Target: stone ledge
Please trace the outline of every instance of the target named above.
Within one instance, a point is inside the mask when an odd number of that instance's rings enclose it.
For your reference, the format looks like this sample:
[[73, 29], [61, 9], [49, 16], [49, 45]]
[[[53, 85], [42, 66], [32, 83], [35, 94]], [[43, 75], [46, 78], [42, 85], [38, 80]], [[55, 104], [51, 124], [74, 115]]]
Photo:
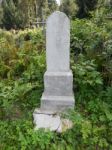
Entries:
[[59, 112], [63, 111], [67, 109], [74, 109], [74, 105], [75, 101], [74, 100], [74, 96], [47, 96], [43, 94], [42, 96], [41, 103], [41, 109], [44, 110], [48, 110], [52, 111]]
[[45, 76], [73, 76], [72, 71], [70, 70], [66, 71], [62, 71], [64, 72], [60, 71], [62, 72], [56, 71], [52, 72], [50, 71], [46, 71], [44, 75]]

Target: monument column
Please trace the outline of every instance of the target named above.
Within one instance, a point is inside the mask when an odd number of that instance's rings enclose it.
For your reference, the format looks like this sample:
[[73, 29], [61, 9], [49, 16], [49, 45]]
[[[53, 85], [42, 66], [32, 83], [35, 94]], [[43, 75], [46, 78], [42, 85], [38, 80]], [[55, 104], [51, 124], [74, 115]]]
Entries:
[[74, 107], [74, 101], [75, 103], [73, 92], [73, 77], [72, 72], [70, 69], [70, 22], [68, 18], [64, 13], [60, 12], [56, 11], [58, 12], [55, 12], [49, 17], [47, 21], [46, 34], [46, 56], [47, 70], [44, 75], [44, 91], [42, 95], [41, 102], [41, 107], [40, 109], [36, 108], [33, 114], [35, 126], [35, 130], [36, 129], [42, 128], [49, 129], [52, 131], [62, 132], [65, 127], [70, 128], [72, 127], [72, 123], [70, 120], [66, 120], [66, 121], [61, 118], [60, 113], [70, 108], [73, 109]]
[[72, 72], [70, 69], [70, 22], [68, 18], [64, 13], [58, 11], [56, 12], [55, 12], [49, 17], [47, 21], [46, 32], [46, 55], [47, 71], [45, 72], [44, 79], [44, 91], [41, 100], [41, 110], [47, 110], [59, 112], [66, 109], [73, 108], [74, 108], [74, 104], [73, 87], [73, 77]]

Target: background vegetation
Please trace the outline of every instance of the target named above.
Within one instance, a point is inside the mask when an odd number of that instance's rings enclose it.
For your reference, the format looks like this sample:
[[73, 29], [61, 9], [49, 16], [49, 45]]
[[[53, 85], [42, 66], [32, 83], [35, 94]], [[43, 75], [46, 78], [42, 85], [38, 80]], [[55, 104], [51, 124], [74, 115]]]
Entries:
[[[15, 149], [28, 150], [112, 150], [112, 75], [112, 27], [111, 14], [112, 10], [110, 6], [100, 1], [94, 1], [94, 7], [91, 9], [89, 5], [87, 0], [85, 4], [80, 1], [69, 1], [69, 4], [75, 4], [69, 6], [74, 8], [72, 12], [66, 9], [68, 5], [66, 5], [67, 1], [62, 1], [60, 8], [55, 5], [58, 9], [61, 9], [72, 19], [71, 24], [71, 66], [74, 77], [74, 91], [76, 102], [74, 111], [70, 111], [63, 116], [73, 120], [73, 128], [64, 133], [46, 132], [43, 130], [34, 131], [34, 128], [32, 114], [35, 108], [40, 106], [40, 98], [43, 91], [43, 75], [46, 69], [45, 54], [45, 36], [41, 27], [32, 29], [26, 28], [27, 25], [25, 20], [23, 19], [26, 14], [21, 12], [23, 8], [16, 5], [21, 4], [16, 1], [8, 1], [5, 0], [1, 7], [4, 17], [1, 16], [1, 22], [0, 22], [2, 29], [0, 29], [0, 121], [0, 150], [17, 150]], [[6, 13], [7, 7], [12, 7], [15, 2], [15, 3], [13, 16]], [[80, 12], [80, 4], [85, 6], [87, 11], [84, 14]], [[13, 30], [7, 31], [3, 28], [11, 29], [12, 28], [16, 28], [19, 30]], [[43, 19], [38, 15], [37, 15], [39, 20]], [[8, 9], [8, 11], [12, 11], [14, 9]], [[17, 13], [21, 13], [22, 18]], [[12, 22], [11, 18], [16, 19]], [[55, 8], [53, 4], [51, 8]], [[94, 12], [90, 11], [94, 9]], [[21, 21], [26, 23], [20, 23]]]

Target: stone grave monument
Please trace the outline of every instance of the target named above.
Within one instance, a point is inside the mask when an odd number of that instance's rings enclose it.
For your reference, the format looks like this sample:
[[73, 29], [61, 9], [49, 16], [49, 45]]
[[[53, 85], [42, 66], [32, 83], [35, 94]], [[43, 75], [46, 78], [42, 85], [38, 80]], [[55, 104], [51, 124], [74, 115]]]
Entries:
[[64, 13], [57, 11], [56, 11], [49, 17], [47, 21], [46, 32], [46, 56], [47, 70], [44, 75], [44, 91], [41, 100], [41, 108], [35, 110], [33, 115], [34, 117], [34, 123], [36, 124], [36, 128], [48, 128], [51, 130], [56, 130], [58, 126], [58, 131], [62, 129], [61, 125], [59, 128], [59, 125], [61, 121], [59, 114], [59, 113], [71, 108], [72, 110], [74, 107], [74, 101], [75, 103], [73, 92], [73, 77], [72, 72], [70, 69], [70, 22], [68, 18]]

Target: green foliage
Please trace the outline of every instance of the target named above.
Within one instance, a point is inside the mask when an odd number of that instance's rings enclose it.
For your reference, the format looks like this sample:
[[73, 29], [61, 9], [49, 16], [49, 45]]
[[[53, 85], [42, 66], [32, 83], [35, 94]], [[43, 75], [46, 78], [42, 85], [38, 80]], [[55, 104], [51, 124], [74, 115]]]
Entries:
[[54, 0], [50, 1], [50, 0], [17, 0], [3, 0], [3, 1], [0, 5], [0, 27], [8, 29], [8, 30], [13, 29], [23, 29], [27, 27], [30, 27], [36, 25], [35, 22], [40, 21], [41, 21], [45, 20], [50, 13], [57, 9], [56, 1]]
[[76, 20], [72, 22], [71, 31], [71, 67], [73, 71], [74, 79], [74, 90], [76, 102], [75, 110], [64, 114], [64, 117], [72, 120], [73, 124], [73, 128], [63, 133], [58, 133], [47, 131], [46, 132], [42, 129], [37, 131], [34, 130], [32, 114], [35, 108], [40, 106], [40, 99], [43, 89], [43, 77], [45, 70], [45, 40], [42, 33], [42, 29], [27, 30], [21, 31], [14, 33], [14, 31], [8, 32], [9, 31], [0, 30], [0, 100], [0, 134], [0, 149], [5, 150], [14, 150], [18, 149], [27, 150], [93, 150], [112, 150], [112, 85], [111, 87], [112, 80], [111, 55], [112, 45], [111, 40], [112, 36], [111, 29], [111, 21], [109, 24], [104, 22], [99, 23], [96, 19], [88, 20], [80, 20], [76, 19]]
[[19, 1], [20, 0], [15, 1], [11, 0], [4, 0], [2, 5], [3, 11], [3, 16], [2, 21], [3, 27], [5, 27], [7, 29], [15, 28], [13, 29], [20, 28], [24, 28], [28, 23], [28, 1], [26, 0], [24, 2], [24, 4], [23, 6], [23, 2]]
[[[89, 101], [91, 97], [93, 100], [93, 96], [98, 94], [101, 89], [103, 83], [102, 82], [101, 74], [95, 69], [97, 68], [93, 60], [92, 61], [88, 60], [85, 59], [83, 55], [79, 55], [77, 65], [73, 65], [72, 67], [73, 73], [74, 71], [75, 78], [74, 78], [76, 82], [75, 82], [78, 87], [77, 87], [79, 90], [80, 94], [78, 92], [78, 95], [80, 95], [80, 101], [82, 101], [84, 98], [86, 101], [87, 103], [87, 96]], [[87, 91], [88, 88], [88, 93]]]
[[80, 18], [84, 18], [89, 17], [90, 13], [90, 11], [94, 10], [98, 2], [98, 0], [76, 0], [76, 2], [78, 6], [79, 9], [77, 13], [77, 17]]
[[61, 3], [60, 10], [66, 13], [69, 17], [73, 18], [77, 17], [81, 19], [84, 18], [90, 17], [91, 15], [91, 13], [90, 12], [96, 9], [97, 5], [100, 0], [62, 0]]
[[[35, 131], [34, 130], [31, 121], [23, 119], [23, 120], [16, 121], [12, 121], [12, 123], [11, 123], [8, 121], [7, 120], [4, 125], [4, 122], [1, 122], [0, 125], [1, 126], [0, 131], [2, 132], [1, 136], [3, 137], [1, 140], [2, 143], [7, 143], [7, 145], [5, 145], [1, 144], [1, 149], [17, 149], [26, 150], [26, 149], [30, 150], [30, 149], [34, 150], [36, 149], [43, 150], [49, 147], [50, 143], [50, 142], [53, 138], [53, 133], [49, 132], [44, 132], [43, 130]], [[3, 129], [6, 128], [6, 130]], [[7, 138], [8, 140], [8, 141], [6, 140]]]
[[[0, 59], [1, 59], [0, 66], [0, 80], [1, 78], [0, 87], [0, 91], [1, 111], [4, 115], [0, 115], [10, 119], [13, 108], [15, 109], [14, 115], [21, 113], [21, 109], [25, 108], [23, 107], [25, 106], [29, 108], [34, 105], [37, 100], [38, 102], [40, 98], [40, 94], [42, 90], [42, 76], [45, 69], [45, 53], [43, 52], [44, 46], [43, 37], [41, 32], [43, 31], [39, 30], [39, 31], [34, 30], [30, 30], [26, 32], [26, 31], [18, 33], [14, 38], [11, 33], [7, 32], [1, 31], [1, 40], [0, 54], [1, 52]], [[9, 41], [5, 41], [8, 37]], [[27, 36], [29, 39], [25, 40]], [[12, 41], [9, 40], [12, 38]]]
[[111, 40], [112, 36], [111, 29], [112, 31], [111, 23], [105, 22], [101, 22], [99, 26], [99, 23], [94, 19], [90, 20], [76, 20], [72, 22], [71, 37], [71, 48], [76, 58], [74, 59], [78, 60], [77, 59], [78, 54], [83, 53], [86, 57], [86, 59], [90, 60], [94, 60], [97, 65], [97, 68], [100, 73], [101, 71], [101, 74], [106, 85], [111, 85], [112, 79], [112, 68], [111, 64], [112, 60], [111, 58], [112, 52], [112, 42]]
[[65, 13], [65, 14], [71, 18], [74, 18], [76, 15], [77, 10], [77, 6], [74, 0], [62, 0], [61, 3], [60, 10]]

